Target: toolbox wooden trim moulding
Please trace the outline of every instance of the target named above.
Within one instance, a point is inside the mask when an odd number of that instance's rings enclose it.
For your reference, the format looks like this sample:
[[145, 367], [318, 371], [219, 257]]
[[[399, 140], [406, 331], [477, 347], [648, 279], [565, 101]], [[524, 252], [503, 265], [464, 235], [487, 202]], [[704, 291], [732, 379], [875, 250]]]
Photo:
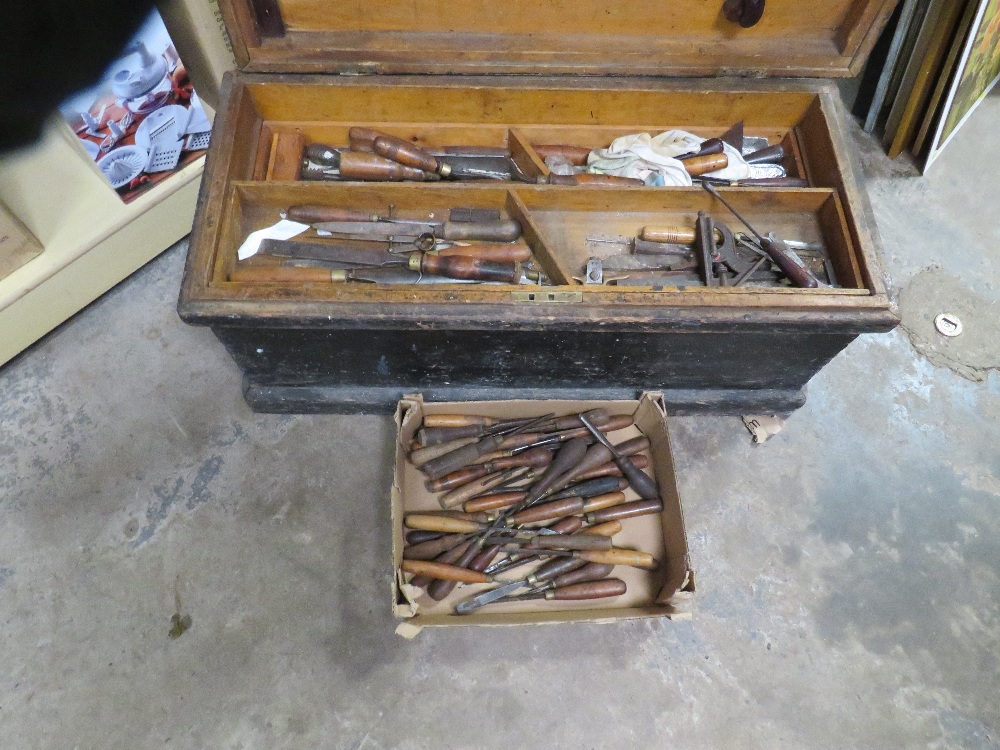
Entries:
[[[658, 390], [674, 412], [788, 411], [803, 403], [806, 381], [859, 334], [891, 330], [898, 321], [886, 292], [874, 219], [845, 130], [846, 116], [835, 87], [822, 81], [715, 78], [298, 75], [287, 71], [322, 69], [303, 64], [301, 42], [289, 20], [311, 3], [287, 2], [256, 6], [277, 8], [285, 19], [285, 37], [263, 34], [246, 5], [223, 3], [239, 56], [248, 69], [284, 71], [229, 74], [203, 183], [178, 310], [187, 323], [210, 326], [245, 373], [244, 392], [254, 409], [274, 411], [391, 411], [404, 393], [422, 391], [428, 399], [456, 401], [483, 398], [634, 398], [641, 390]], [[373, 127], [433, 149], [456, 143], [507, 147], [540, 175], [547, 171], [531, 144], [565, 142], [596, 148], [623, 134], [683, 128], [705, 137], [717, 136], [741, 119], [747, 132], [785, 145], [789, 174], [807, 179], [809, 188], [719, 188], [752, 222], [826, 244], [841, 289], [584, 286], [575, 280], [587, 255], [579, 240], [590, 230], [630, 233], [655, 220], [692, 222], [699, 209], [737, 227], [718, 201], [699, 188], [639, 187], [574, 187], [517, 183], [402, 183], [310, 182], [298, 180], [302, 149], [309, 142], [344, 144], [351, 126]], [[237, 248], [249, 232], [273, 224], [285, 207], [307, 203], [376, 211], [441, 212], [454, 205], [499, 209], [519, 221], [536, 259], [557, 287], [437, 284], [417, 287], [279, 281], [252, 284], [233, 277]], [[856, 56], [894, 3], [872, 2], [840, 3], [836, 38]], [[778, 33], [767, 14], [790, 6], [772, 0], [759, 26], [747, 31], [727, 22], [723, 36], [735, 45], [745, 33]], [[263, 49], [282, 62], [264, 65], [256, 57]], [[706, 4], [692, 1], [672, 4], [693, 10]], [[390, 45], [391, 33], [380, 31], [372, 36]], [[784, 74], [803, 75], [791, 62]]]

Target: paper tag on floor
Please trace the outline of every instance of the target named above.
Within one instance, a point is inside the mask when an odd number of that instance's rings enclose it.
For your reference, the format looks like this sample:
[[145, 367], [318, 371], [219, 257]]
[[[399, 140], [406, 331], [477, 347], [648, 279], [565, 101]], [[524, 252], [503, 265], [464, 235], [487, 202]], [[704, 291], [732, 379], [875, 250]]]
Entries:
[[287, 219], [283, 219], [270, 227], [252, 232], [238, 249], [238, 259], [243, 260], [251, 257], [257, 253], [262, 242], [266, 239], [287, 240], [309, 229], [309, 225], [296, 222]]
[[753, 442], [757, 444], [765, 442], [767, 439], [781, 431], [786, 420], [773, 416], [744, 416], [742, 419], [744, 424], [753, 437]]

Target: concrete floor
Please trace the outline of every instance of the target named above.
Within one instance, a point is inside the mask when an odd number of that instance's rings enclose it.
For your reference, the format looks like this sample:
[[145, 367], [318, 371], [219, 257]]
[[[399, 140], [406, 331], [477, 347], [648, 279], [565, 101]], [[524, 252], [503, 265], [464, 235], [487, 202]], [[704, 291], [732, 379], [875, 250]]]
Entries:
[[[926, 179], [887, 158], [854, 126], [892, 278], [900, 294], [903, 328], [857, 341], [811, 382], [808, 404], [768, 443], [755, 447], [736, 418], [677, 418], [672, 423], [698, 589], [691, 621], [425, 632], [411, 642], [396, 636], [389, 610], [388, 482], [392, 427], [389, 418], [254, 415], [242, 403], [238, 372], [209, 331], [182, 326], [174, 311], [185, 248], [177, 246], [0, 371], [0, 743], [5, 748], [708, 748], [1000, 748], [1000, 460], [1000, 294], [999, 97], [993, 96]], [[932, 316], [946, 309], [959, 311], [967, 333], [947, 342], [930, 330]], [[191, 628], [177, 639], [168, 637], [172, 615], [190, 619]]]

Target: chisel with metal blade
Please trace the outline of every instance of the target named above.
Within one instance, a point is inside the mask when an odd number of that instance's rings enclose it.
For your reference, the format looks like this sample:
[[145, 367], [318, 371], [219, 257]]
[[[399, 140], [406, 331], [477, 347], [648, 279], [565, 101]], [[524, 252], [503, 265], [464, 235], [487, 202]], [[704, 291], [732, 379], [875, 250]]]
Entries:
[[390, 224], [382, 222], [321, 222], [313, 225], [316, 230], [326, 232], [339, 237], [387, 240], [392, 239], [396, 240], [415, 239], [426, 232], [438, 238], [452, 241], [471, 240], [494, 242], [512, 242], [520, 238], [521, 230], [519, 223], [512, 220], [501, 220], [484, 222], [431, 222], [411, 224]]

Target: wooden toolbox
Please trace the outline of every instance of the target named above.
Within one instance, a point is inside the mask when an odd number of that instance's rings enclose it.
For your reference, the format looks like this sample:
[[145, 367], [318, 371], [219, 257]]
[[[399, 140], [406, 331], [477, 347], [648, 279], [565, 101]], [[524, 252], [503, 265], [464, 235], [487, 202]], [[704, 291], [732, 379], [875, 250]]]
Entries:
[[[727, 10], [752, 14], [756, 2], [685, 0], [656, 4], [627, 0], [448, 2], [322, 2], [318, 0], [221, 0], [241, 70], [227, 76], [203, 184], [179, 306], [184, 321], [211, 327], [244, 372], [245, 396], [260, 411], [391, 411], [404, 394], [420, 391], [430, 402], [493, 399], [628, 399], [655, 389], [673, 413], [787, 411], [803, 403], [806, 381], [859, 334], [891, 330], [897, 323], [880, 273], [878, 233], [845, 130], [846, 114], [834, 85], [810, 78], [848, 76], [858, 73], [895, 0], [768, 0], [761, 19], [749, 29], [727, 19]], [[701, 187], [605, 187], [496, 182], [320, 182], [299, 180], [303, 146], [312, 143], [345, 145], [352, 125], [378, 129], [432, 150], [455, 144], [503, 147], [532, 175], [548, 174], [532, 144], [567, 143], [599, 149], [621, 135], [681, 128], [706, 138], [718, 136], [742, 119], [746, 134], [784, 145], [787, 174], [808, 180], [805, 188], [718, 188], [749, 222], [788, 237], [824, 243], [837, 288], [584, 285], [589, 235], [634, 235], [646, 224], [693, 224], [700, 210], [739, 230], [741, 224]], [[500, 209], [516, 220], [551, 286], [442, 284], [408, 285], [233, 279], [237, 249], [250, 232], [276, 223], [282, 210], [298, 203], [413, 215], [442, 214], [454, 206]]]

